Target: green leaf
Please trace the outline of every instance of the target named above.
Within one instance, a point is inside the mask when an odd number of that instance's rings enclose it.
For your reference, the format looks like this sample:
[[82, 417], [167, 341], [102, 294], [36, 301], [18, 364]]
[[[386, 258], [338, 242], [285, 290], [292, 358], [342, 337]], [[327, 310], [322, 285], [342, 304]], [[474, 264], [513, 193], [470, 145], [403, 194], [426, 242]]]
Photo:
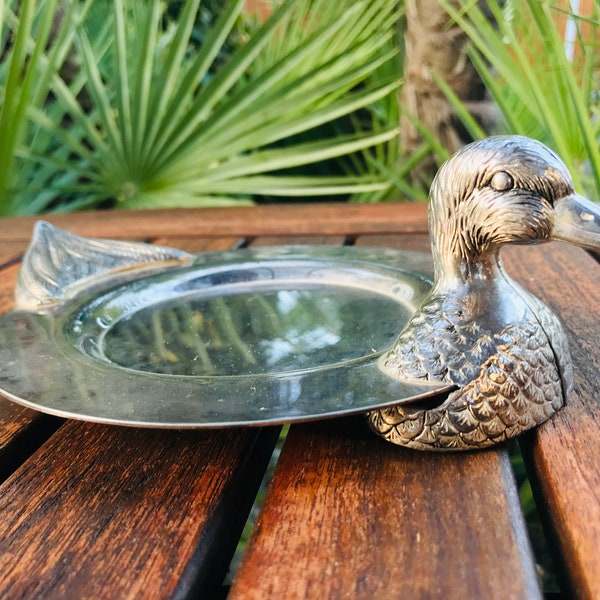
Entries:
[[231, 58], [228, 62], [202, 90], [193, 101], [186, 113], [182, 117], [171, 132], [167, 127], [154, 145], [154, 156], [168, 152], [167, 147], [176, 147], [186, 142], [193, 133], [196, 127], [208, 119], [215, 105], [222, 100], [248, 67], [255, 57], [269, 40], [280, 20], [286, 15], [293, 3], [288, 0], [267, 22], [257, 34], [235, 54]]
[[[229, 1], [213, 29], [192, 61], [188, 63], [184, 72], [182, 66], [186, 63], [184, 57], [188, 47], [198, 8], [199, 1], [189, 0], [181, 12], [176, 32], [170, 45], [168, 55], [158, 77], [157, 84], [153, 89], [152, 112], [153, 117], [148, 135], [145, 141], [147, 162], [151, 162], [157, 151], [173, 133], [180, 123], [186, 119], [186, 111], [189, 104], [193, 99], [199, 86], [206, 78], [210, 67], [222, 47], [238, 16], [243, 4], [243, 0]], [[179, 79], [183, 71], [184, 75]]]
[[[6, 79], [3, 83], [4, 91], [4, 98], [0, 108], [0, 172], [0, 214], [9, 214], [17, 209], [11, 193], [15, 169], [15, 151], [25, 134], [27, 109], [28, 105], [40, 100], [35, 88], [39, 75], [39, 64], [49, 37], [56, 10], [56, 0], [47, 0], [35, 19], [38, 7], [36, 0], [26, 0], [21, 3], [19, 17], [15, 25], [14, 38], [8, 49], [5, 60], [7, 64]], [[35, 44], [30, 44], [35, 29]], [[6, 7], [2, 6], [3, 18], [7, 11]]]
[[[600, 152], [598, 136], [599, 131], [592, 103], [597, 74], [593, 66], [596, 48], [577, 33], [578, 57], [572, 62], [566, 55], [564, 38], [558, 28], [555, 5], [545, 0], [527, 0], [521, 3], [511, 3], [513, 10], [509, 17], [498, 0], [488, 2], [495, 26], [479, 8], [466, 0], [460, 3], [458, 9], [445, 0], [441, 0], [448, 12], [469, 36], [472, 46], [471, 55], [473, 62], [502, 114], [500, 133], [517, 133], [536, 137], [556, 150], [562, 158], [573, 176], [576, 186], [596, 198], [600, 199]], [[585, 19], [591, 29], [589, 39], [596, 39], [600, 31], [599, 9], [595, 6], [593, 18]], [[573, 22], [578, 27], [583, 21], [573, 14]]]
[[446, 83], [441, 74], [437, 73], [433, 73], [434, 80], [444, 94], [446, 98], [454, 108], [458, 117], [465, 127], [470, 136], [474, 139], [481, 139], [486, 137], [486, 133], [450, 86]]
[[[203, 30], [201, 45], [195, 37], [200, 1], [188, 0], [173, 12], [160, 0], [84, 0], [66, 0], [70, 10], [63, 29], [47, 50], [41, 45], [38, 72], [49, 66], [35, 91], [36, 102], [26, 104], [22, 121], [25, 134], [9, 153], [19, 163], [19, 181], [12, 187], [21, 212], [89, 207], [101, 202], [129, 208], [135, 207], [245, 203], [266, 192], [284, 196], [361, 193], [380, 194], [389, 188], [388, 172], [367, 159], [371, 154], [385, 161], [397, 137], [382, 111], [376, 119], [365, 119], [362, 112], [379, 103], [397, 116], [394, 99], [399, 82], [390, 66], [398, 53], [392, 41], [399, 12], [388, 0], [339, 0], [286, 0], [269, 20], [226, 56], [223, 49], [239, 23], [243, 0], [225, 3], [210, 31]], [[348, 155], [348, 168], [333, 176], [304, 175], [306, 165], [321, 164]], [[23, 61], [30, 59], [35, 41], [33, 16], [23, 41]], [[60, 70], [66, 56], [78, 67], [70, 74]], [[365, 177], [359, 174], [369, 164]]]

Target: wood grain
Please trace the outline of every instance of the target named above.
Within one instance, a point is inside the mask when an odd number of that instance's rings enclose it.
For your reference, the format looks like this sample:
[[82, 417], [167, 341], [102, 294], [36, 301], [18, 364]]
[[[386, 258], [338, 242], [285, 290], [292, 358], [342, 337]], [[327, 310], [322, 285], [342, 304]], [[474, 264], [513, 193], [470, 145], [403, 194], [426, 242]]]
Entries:
[[[292, 427], [246, 555], [230, 595], [230, 600], [274, 598], [500, 598], [540, 598], [536, 574], [506, 450], [460, 455], [423, 454], [386, 444], [370, 433], [361, 418]], [[367, 235], [358, 237], [355, 245], [428, 250], [428, 235]]]
[[342, 245], [345, 240], [345, 236], [309, 236], [305, 235], [299, 236], [261, 236], [251, 240], [250, 245], [255, 247], [262, 246], [293, 245]]
[[0, 396], [0, 482], [4, 481], [14, 471], [46, 441], [62, 424], [62, 419], [45, 415], [18, 405]]
[[10, 264], [8, 265], [0, 266], [0, 314], [3, 314], [14, 307], [14, 289], [20, 264]]
[[380, 598], [519, 599], [540, 597], [508, 458], [502, 450], [458, 455], [437, 455], [413, 452], [387, 444], [373, 435], [360, 417], [292, 427], [246, 554], [229, 596], [229, 600], [254, 599]]
[[566, 328], [574, 361], [576, 390], [565, 407], [552, 419], [534, 432], [529, 439], [532, 463], [531, 475], [536, 481], [541, 509], [547, 509], [575, 597], [593, 600], [600, 597], [600, 454], [600, 354], [598, 343], [600, 336], [600, 270], [596, 261], [582, 250], [562, 244], [551, 244], [547, 246], [517, 249], [507, 252], [507, 265], [523, 284], [546, 302], [559, 314]]
[[[0, 586], [0, 597], [88, 598], [105, 597], [134, 598], [204, 597], [219, 585], [273, 443], [273, 433], [256, 430], [199, 433], [114, 428], [73, 422], [40, 424], [40, 415], [0, 399], [0, 465], [0, 481]], [[233, 599], [257, 598], [540, 598], [540, 593], [505, 449], [462, 455], [430, 455], [386, 445], [367, 430], [361, 418], [353, 418], [292, 427], [249, 548], [230, 594]], [[563, 411], [529, 437], [532, 475], [537, 481], [538, 503], [547, 510], [572, 581], [574, 598], [600, 598], [598, 555], [600, 544], [600, 404], [599, 304], [600, 276], [597, 263], [579, 249], [551, 245], [506, 251], [508, 269], [558, 311], [566, 325], [576, 366], [577, 392]], [[169, 211], [86, 213], [48, 217], [59, 226], [84, 235], [122, 239], [144, 239], [194, 252], [220, 250], [238, 246], [240, 238], [254, 244], [329, 243], [356, 237], [356, 245], [428, 250], [425, 204], [395, 204], [371, 206], [328, 204]], [[12, 262], [28, 244], [34, 218], [0, 219], [0, 313], [10, 309], [18, 264]]]
[[400, 234], [386, 234], [364, 235], [359, 236], [355, 242], [356, 246], [383, 248], [400, 248], [405, 250], [430, 253], [430, 243], [428, 235], [415, 233]]
[[[192, 593], [213, 593], [220, 586], [276, 438], [276, 430], [199, 433], [112, 428], [71, 422], [58, 429], [63, 421], [23, 408], [2, 398], [0, 404], [0, 481], [15, 471], [0, 489], [0, 597], [88, 598], [107, 597], [132, 598], [162, 598]], [[156, 241], [191, 251], [220, 250], [235, 246], [236, 238], [161, 238]], [[3, 312], [10, 309], [18, 265], [5, 268], [0, 283], [0, 306]], [[35, 570], [35, 578], [25, 575]]]
[[[391, 203], [366, 206], [325, 203], [321, 204], [296, 204], [232, 208], [178, 209], [139, 211], [111, 211], [48, 215], [43, 218], [60, 227], [81, 235], [121, 239], [154, 239], [159, 231], [161, 236], [243, 237], [247, 236], [274, 235], [296, 236], [301, 235], [351, 235], [373, 233], [426, 232], [426, 205], [419, 203]], [[7, 242], [30, 240], [33, 223], [40, 217], [19, 217], [0, 221], [0, 239]]]
[[27, 247], [27, 240], [10, 242], [4, 240], [0, 246], [0, 269], [8, 263], [18, 262], [25, 251]]
[[153, 244], [171, 247], [191, 253], [226, 251], [234, 248], [245, 242], [244, 238], [227, 237], [215, 238], [189, 237], [169, 236], [160, 236], [151, 240]]
[[158, 598], [183, 597], [193, 592], [209, 598], [221, 583], [275, 440], [276, 430], [232, 430], [217, 432], [142, 430], [69, 422], [29, 461], [0, 487], [0, 598]]
[[[61, 424], [62, 420], [42, 414], [38, 412], [18, 405], [0, 396], [0, 481], [7, 477], [12, 471], [41, 445]], [[192, 252], [224, 250], [234, 246], [237, 242], [237, 238], [161, 238], [156, 242], [165, 245], [171, 245]], [[0, 266], [0, 314], [12, 309], [14, 305], [13, 297], [15, 283], [20, 264], [16, 263]], [[0, 247], [0, 254], [7, 245], [4, 241]]]

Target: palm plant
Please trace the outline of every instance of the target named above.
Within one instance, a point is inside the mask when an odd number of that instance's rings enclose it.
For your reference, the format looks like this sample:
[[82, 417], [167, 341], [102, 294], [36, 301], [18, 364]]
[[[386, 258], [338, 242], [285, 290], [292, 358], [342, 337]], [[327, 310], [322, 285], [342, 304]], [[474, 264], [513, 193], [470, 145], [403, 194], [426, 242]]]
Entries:
[[[46, 103], [52, 78], [61, 71], [67, 58], [73, 39], [74, 31], [80, 19], [84, 18], [90, 3], [82, 4], [79, 11], [63, 15], [63, 27], [57, 31], [53, 31], [58, 12], [56, 0], [48, 0], [42, 5], [34, 0], [24, 0], [20, 5], [19, 15], [1, 0], [0, 2], [0, 214], [6, 214], [10, 198], [14, 197], [17, 185], [25, 184], [35, 187], [43, 185], [49, 174], [47, 167], [20, 160], [24, 146], [32, 145], [38, 148], [47, 148], [51, 143], [51, 136], [31, 124], [30, 117], [33, 112], [40, 111]], [[64, 114], [57, 105], [47, 115], [60, 123]]]
[[[469, 36], [472, 46], [470, 55], [499, 112], [498, 127], [493, 133], [509, 133], [526, 135], [541, 140], [559, 153], [573, 175], [576, 187], [593, 197], [600, 199], [600, 105], [598, 93], [600, 57], [596, 43], [600, 29], [600, 5], [594, 2], [593, 15], [585, 20], [573, 14], [566, 14], [576, 31], [575, 41], [578, 50], [575, 56], [569, 56], [565, 49], [565, 38], [558, 25], [561, 16], [553, 1], [527, 0], [523, 2], [491, 0], [487, 3], [492, 19], [481, 11], [474, 0], [462, 0], [459, 8], [446, 0], [441, 0], [449, 14]], [[437, 78], [471, 135], [477, 139], [487, 134], [444, 83], [442, 74], [437, 74]]]
[[[396, 136], [393, 128], [299, 140], [297, 136], [356, 111], [388, 95], [397, 85], [397, 78], [372, 85], [368, 75], [393, 58], [387, 46], [398, 17], [396, 5], [385, 0], [330, 2], [326, 0], [288, 0], [280, 5], [269, 20], [253, 32], [216, 70], [212, 66], [238, 20], [244, 0], [229, 1], [200, 46], [192, 42], [200, 0], [187, 0], [175, 14], [165, 18], [166, 4], [158, 0], [101, 0], [82, 2], [64, 0], [66, 16], [60, 28], [61, 53], [29, 29], [22, 34], [25, 50], [13, 60], [35, 76], [45, 72], [35, 104], [24, 97], [20, 136], [13, 146], [13, 161], [19, 165], [18, 174], [0, 193], [1, 214], [22, 214], [53, 210], [69, 210], [107, 204], [126, 208], [212, 205], [248, 202], [256, 195], [306, 196], [376, 190], [385, 186], [380, 177], [369, 175], [319, 176], [291, 174], [288, 170], [385, 143]], [[79, 70], [69, 79], [60, 70], [70, 39]], [[46, 3], [39, 23], [50, 23], [56, 12], [56, 1]], [[12, 10], [3, 9], [10, 17], [2, 31], [22, 30]], [[35, 0], [24, 0], [22, 9], [34, 10]], [[9, 51], [17, 52], [14, 40]]]

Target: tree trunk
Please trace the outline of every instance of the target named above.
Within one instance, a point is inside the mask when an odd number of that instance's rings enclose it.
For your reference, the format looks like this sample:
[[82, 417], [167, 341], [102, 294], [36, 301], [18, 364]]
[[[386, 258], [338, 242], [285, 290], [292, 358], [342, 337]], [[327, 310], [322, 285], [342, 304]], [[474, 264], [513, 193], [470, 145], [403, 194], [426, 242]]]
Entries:
[[[468, 58], [466, 50], [467, 37], [459, 27], [449, 24], [449, 17], [437, 0], [405, 0], [405, 13], [406, 17], [404, 83], [400, 96], [400, 101], [403, 112], [401, 123], [400, 140], [403, 155], [410, 156], [423, 144], [423, 138], [406, 114], [421, 121], [440, 143], [452, 153], [467, 142], [450, 105], [434, 80], [433, 73], [439, 73], [462, 101], [482, 100], [483, 94], [482, 85], [472, 64]], [[411, 180], [415, 183], [430, 180], [436, 169], [435, 159], [432, 155], [428, 160], [422, 162], [411, 174]]]

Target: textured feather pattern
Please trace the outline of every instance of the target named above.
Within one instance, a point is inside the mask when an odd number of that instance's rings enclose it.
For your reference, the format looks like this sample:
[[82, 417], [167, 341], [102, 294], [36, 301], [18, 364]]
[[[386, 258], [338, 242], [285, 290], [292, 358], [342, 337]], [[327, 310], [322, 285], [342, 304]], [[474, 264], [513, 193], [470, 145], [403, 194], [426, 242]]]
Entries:
[[192, 258], [190, 254], [171, 248], [142, 243], [97, 239], [81, 237], [55, 227], [44, 221], [37, 221], [31, 243], [23, 259], [15, 291], [16, 308], [33, 312], [42, 312], [60, 305], [61, 301], [77, 286], [102, 276], [131, 268], [141, 264], [158, 266], [173, 261], [183, 261]]
[[[393, 443], [423, 450], [461, 450], [486, 447], [516, 436], [546, 420], [563, 405], [563, 387], [569, 389], [572, 370], [560, 323], [550, 310], [537, 300], [536, 316], [531, 312], [525, 320], [505, 326], [496, 333], [481, 330], [475, 319], [470, 319], [460, 310], [444, 310], [442, 298], [433, 296], [419, 311], [386, 357], [383, 367], [397, 376], [413, 379], [439, 381], [456, 384], [459, 388], [438, 407], [428, 408], [406, 405], [369, 412], [369, 423], [374, 430]], [[558, 349], [553, 349], [546, 330], [552, 331], [551, 337], [560, 341]], [[563, 369], [566, 382], [561, 381], [559, 363]]]
[[575, 193], [572, 178], [562, 160], [542, 143], [519, 136], [500, 136], [474, 142], [459, 151], [439, 169], [430, 191], [429, 219], [435, 275], [434, 289], [381, 363], [389, 375], [405, 379], [432, 380], [455, 384], [457, 388], [440, 406], [402, 405], [369, 413], [369, 421], [373, 429], [394, 443], [421, 449], [468, 449], [485, 447], [515, 436], [546, 420], [563, 404], [572, 387], [573, 369], [562, 326], [551, 310], [508, 277], [500, 261], [500, 249], [506, 244], [532, 244], [557, 239], [587, 246], [600, 240], [595, 207]]

